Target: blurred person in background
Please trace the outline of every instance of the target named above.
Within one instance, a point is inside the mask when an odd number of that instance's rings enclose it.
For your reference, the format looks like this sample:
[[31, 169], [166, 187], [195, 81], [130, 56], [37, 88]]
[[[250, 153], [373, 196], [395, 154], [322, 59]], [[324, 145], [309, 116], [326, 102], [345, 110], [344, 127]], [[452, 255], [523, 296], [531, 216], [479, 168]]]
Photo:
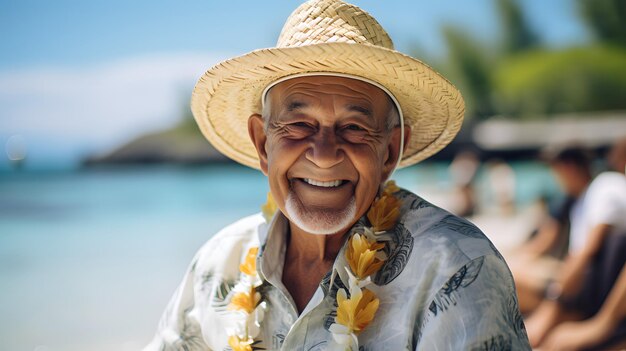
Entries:
[[545, 298], [527, 321], [528, 330], [532, 345], [547, 350], [605, 349], [609, 347], [626, 347], [626, 177], [624, 173], [624, 166], [626, 162], [626, 140], [620, 140], [613, 146], [607, 158], [607, 163], [613, 169], [597, 176], [581, 196], [573, 210], [577, 217], [572, 217], [569, 253], [557, 276], [547, 286]]
[[609, 151], [606, 159], [608, 168], [612, 171], [619, 173], [626, 173], [626, 136], [617, 141]]
[[520, 248], [514, 251], [507, 259], [515, 279], [518, 296], [522, 313], [527, 314], [533, 311], [543, 300], [545, 290], [549, 282], [554, 279], [566, 254], [572, 223], [580, 220], [580, 214], [585, 192], [592, 179], [591, 163], [592, 159], [590, 152], [581, 146], [568, 146], [560, 149], [546, 152], [544, 156], [559, 184], [565, 196], [556, 206], [547, 206], [548, 212], [535, 234], [531, 236], [530, 240]]
[[488, 181], [487, 181], [489, 192], [491, 196], [491, 205], [487, 209], [489, 212], [499, 216], [509, 216], [515, 213], [515, 198], [516, 180], [515, 173], [511, 166], [505, 160], [499, 159], [487, 160], [485, 167]]
[[471, 150], [466, 150], [458, 153], [454, 158], [449, 167], [449, 172], [454, 188], [450, 205], [446, 207], [453, 213], [462, 217], [468, 217], [474, 215], [476, 211], [477, 202], [476, 200], [474, 183], [476, 179], [480, 165], [480, 160], [476, 152]]

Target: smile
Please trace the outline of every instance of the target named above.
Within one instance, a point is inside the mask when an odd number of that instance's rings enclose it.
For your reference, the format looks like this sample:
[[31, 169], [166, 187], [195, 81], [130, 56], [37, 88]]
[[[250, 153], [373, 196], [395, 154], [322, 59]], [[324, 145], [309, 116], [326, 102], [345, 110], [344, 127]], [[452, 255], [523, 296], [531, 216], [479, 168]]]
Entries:
[[343, 180], [323, 181], [319, 181], [312, 179], [306, 178], [302, 178], [303, 181], [308, 184], [311, 185], [315, 186], [328, 188], [337, 187], [343, 184], [344, 182]]

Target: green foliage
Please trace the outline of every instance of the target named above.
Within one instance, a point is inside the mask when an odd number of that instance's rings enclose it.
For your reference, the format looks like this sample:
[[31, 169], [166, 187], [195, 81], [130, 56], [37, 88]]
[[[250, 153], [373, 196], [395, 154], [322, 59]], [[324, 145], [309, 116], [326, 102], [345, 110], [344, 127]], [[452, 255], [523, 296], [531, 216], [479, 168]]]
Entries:
[[501, 49], [503, 53], [508, 54], [530, 49], [539, 45], [539, 39], [532, 31], [529, 26], [518, 3], [514, 0], [497, 0], [496, 4], [500, 19], [501, 29]]
[[612, 43], [618, 45], [626, 45], [626, 1], [622, 0], [579, 0], [580, 11], [583, 18], [598, 40]]
[[527, 22], [517, 0], [495, 0], [500, 20], [500, 33], [498, 44], [490, 46], [475, 39], [462, 29], [448, 26], [443, 27], [442, 31], [448, 47], [448, 59], [443, 71], [459, 88], [465, 97], [468, 117], [483, 119], [497, 114], [521, 118], [543, 117], [559, 113], [626, 109], [626, 0], [579, 0], [582, 16], [596, 36], [597, 42], [586, 47], [551, 50], [541, 47], [539, 38], [534, 34]]
[[499, 112], [505, 115], [529, 118], [529, 117], [568, 112], [626, 109], [626, 47], [593, 46], [555, 51], [537, 50], [518, 55], [502, 62], [494, 74], [494, 104]]
[[463, 29], [450, 26], [443, 26], [442, 33], [448, 46], [448, 57], [447, 64], [443, 67], [443, 71], [460, 90], [465, 98], [466, 106], [466, 115], [470, 118], [485, 119], [497, 113], [496, 107], [492, 102], [492, 96], [494, 91], [492, 70], [495, 65], [504, 58], [539, 46], [539, 40], [530, 28], [516, 0], [497, 0], [497, 6], [501, 26], [499, 42], [491, 47], [473, 38]]
[[489, 51], [481, 46], [481, 44], [471, 38], [463, 30], [449, 26], [443, 28], [443, 34], [445, 39], [448, 44], [448, 62], [444, 70], [452, 82], [461, 90], [466, 102], [466, 110], [468, 115], [477, 116], [488, 116], [493, 113], [489, 99], [491, 87], [489, 68], [489, 58], [485, 53]]

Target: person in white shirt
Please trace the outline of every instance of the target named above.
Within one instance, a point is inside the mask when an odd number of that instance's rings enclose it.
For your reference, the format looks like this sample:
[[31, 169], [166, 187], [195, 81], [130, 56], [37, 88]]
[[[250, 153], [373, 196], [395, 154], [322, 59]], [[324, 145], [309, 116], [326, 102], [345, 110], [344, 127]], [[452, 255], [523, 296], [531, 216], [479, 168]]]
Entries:
[[593, 178], [591, 169], [592, 155], [587, 149], [578, 145], [569, 145], [555, 150], [546, 150], [544, 157], [561, 188], [565, 198], [556, 210], [551, 211], [545, 220], [541, 224], [535, 235], [524, 245], [509, 253], [507, 258], [514, 276], [521, 310], [525, 314], [531, 313], [539, 306], [544, 297], [546, 287], [557, 275], [562, 266], [563, 260], [568, 251], [573, 252], [572, 243], [582, 229], [580, 223], [583, 219], [583, 210], [587, 190]]

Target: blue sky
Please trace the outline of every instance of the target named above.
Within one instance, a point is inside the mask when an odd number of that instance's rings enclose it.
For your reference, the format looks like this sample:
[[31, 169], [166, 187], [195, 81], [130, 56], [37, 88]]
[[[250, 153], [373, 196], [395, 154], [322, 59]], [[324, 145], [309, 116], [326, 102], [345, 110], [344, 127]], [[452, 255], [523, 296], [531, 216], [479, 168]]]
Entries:
[[[72, 162], [89, 153], [101, 153], [144, 132], [162, 129], [176, 122], [188, 100], [188, 93], [201, 73], [219, 60], [258, 48], [273, 46], [286, 17], [302, 2], [293, 0], [275, 1], [119, 1], [69, 1], [0, 0], [0, 137], [2, 146], [11, 135], [20, 135], [27, 141], [29, 157], [35, 161], [61, 159]], [[374, 15], [388, 31], [399, 50], [416, 54], [427, 60], [445, 57], [445, 47], [438, 32], [445, 23], [458, 26], [485, 40], [497, 37], [498, 26], [493, 0], [440, 0], [434, 1], [356, 0], [352, 1]], [[536, 32], [551, 46], [566, 46], [584, 42], [589, 36], [577, 17], [576, 0], [524, 0], [523, 8]]]
[[[190, 52], [221, 51], [239, 53], [273, 45], [285, 19], [300, 1], [151, 1], [140, 0], [134, 1], [45, 1], [0, 1], [0, 32], [4, 33], [0, 41], [0, 68], [27, 67], [31, 65], [77, 65], [156, 52]], [[385, 1], [361, 0], [353, 2], [375, 15], [390, 33], [399, 50], [409, 50], [415, 44], [433, 54], [443, 52], [443, 44], [439, 35], [440, 24], [449, 23], [460, 26], [482, 37], [492, 37], [498, 29], [492, 0]], [[576, 20], [575, 0], [525, 0], [523, 5], [534, 27], [554, 45], [575, 42], [585, 35], [584, 30]]]

